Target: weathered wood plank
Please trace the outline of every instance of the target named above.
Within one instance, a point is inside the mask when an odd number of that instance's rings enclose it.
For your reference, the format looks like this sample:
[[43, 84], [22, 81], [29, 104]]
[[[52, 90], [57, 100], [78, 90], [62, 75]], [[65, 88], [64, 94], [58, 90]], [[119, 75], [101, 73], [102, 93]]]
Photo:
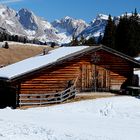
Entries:
[[[86, 90], [90, 89], [89, 90], [93, 89], [94, 83], [95, 82], [94, 77], [95, 72], [94, 69], [94, 64], [91, 60], [93, 54], [92, 52], [83, 57], [75, 58], [74, 60], [65, 62], [50, 69], [47, 69], [39, 72], [32, 76], [24, 78], [23, 82], [21, 82], [21, 90], [20, 88], [21, 93], [27, 93], [34, 94], [35, 92], [44, 93], [48, 93], [52, 91], [52, 93], [62, 90], [67, 86], [67, 82], [70, 80], [74, 80], [80, 73], [80, 75], [77, 82], [77, 88], [80, 90]], [[96, 53], [101, 57], [100, 61], [96, 64], [97, 66], [97, 72], [98, 74], [96, 78], [97, 85], [99, 88], [108, 89], [113, 86], [116, 85], [116, 87], [122, 85], [125, 80], [127, 80], [132, 72], [132, 66], [125, 60], [121, 58], [107, 52], [101, 50]]]

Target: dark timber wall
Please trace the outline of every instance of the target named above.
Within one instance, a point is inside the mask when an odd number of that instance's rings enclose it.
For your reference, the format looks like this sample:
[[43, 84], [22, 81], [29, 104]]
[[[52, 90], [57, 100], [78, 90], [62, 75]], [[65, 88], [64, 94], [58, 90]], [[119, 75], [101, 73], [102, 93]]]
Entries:
[[78, 76], [78, 82], [77, 80], [76, 88], [80, 91], [91, 91], [95, 89], [95, 85], [98, 91], [118, 90], [123, 86], [127, 85], [131, 85], [132, 78], [133, 74], [133, 67], [131, 63], [120, 57], [108, 52], [101, 50], [100, 50], [95, 53], [101, 58], [95, 63], [93, 62], [94, 52], [91, 52], [87, 54], [83, 54], [74, 58], [72, 58], [62, 62], [62, 63], [57, 65], [57, 64], [49, 68], [47, 68], [47, 67], [36, 72], [31, 73], [31, 75], [28, 75], [21, 79], [16, 81], [13, 85], [18, 89], [18, 93], [21, 94], [30, 94], [49, 93], [56, 93], [56, 92], [64, 90], [68, 85], [68, 81], [72, 80], [74, 82]]

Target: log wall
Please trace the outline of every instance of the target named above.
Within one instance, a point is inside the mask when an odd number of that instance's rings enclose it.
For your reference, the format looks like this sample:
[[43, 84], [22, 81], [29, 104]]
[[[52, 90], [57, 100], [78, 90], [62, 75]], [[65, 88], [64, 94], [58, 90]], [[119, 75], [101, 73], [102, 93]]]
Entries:
[[[95, 76], [96, 78], [96, 85], [98, 88], [99, 86], [101, 91], [104, 91], [101, 89], [108, 90], [119, 90], [126, 80], [128, 84], [132, 84], [131, 83], [133, 72], [133, 67], [130, 62], [111, 53], [101, 50], [96, 52], [96, 54], [100, 56], [100, 60], [96, 63], [92, 60], [94, 53], [95, 52], [91, 52], [87, 54], [83, 54], [82, 56], [78, 56], [69, 60], [65, 61], [62, 63], [49, 68], [46, 67], [44, 70], [39, 70], [38, 72], [34, 73], [30, 76], [27, 75], [26, 78], [20, 79], [16, 84], [18, 83], [19, 94], [30, 94], [55, 93], [63, 90], [67, 88], [68, 84], [68, 81], [72, 80], [73, 82], [75, 81], [77, 77], [79, 77], [76, 86], [78, 90], [83, 91], [90, 91], [94, 89], [95, 80]], [[96, 66], [96, 73], [95, 71], [95, 65]], [[96, 75], [94, 74], [97, 73]]]
[[21, 83], [21, 94], [28, 94], [32, 93], [36, 94], [43, 93], [55, 93], [63, 90], [66, 89], [69, 80], [75, 80], [78, 75], [79, 70], [78, 66], [74, 65], [71, 66], [73, 67], [69, 66], [65, 67], [64, 69], [60, 67], [60, 69], [58, 66], [57, 70], [53, 69], [50, 69], [48, 73], [48, 70], [45, 70], [39, 73], [32, 76], [32, 79], [28, 78], [24, 79], [25, 81]]

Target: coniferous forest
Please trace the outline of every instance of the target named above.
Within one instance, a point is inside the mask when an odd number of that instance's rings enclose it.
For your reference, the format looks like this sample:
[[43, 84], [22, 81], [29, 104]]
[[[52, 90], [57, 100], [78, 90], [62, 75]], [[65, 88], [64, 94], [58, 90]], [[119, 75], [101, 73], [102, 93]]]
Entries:
[[12, 41], [24, 43], [29, 43], [42, 45], [46, 45], [46, 42], [44, 43], [35, 38], [33, 39], [29, 39], [25, 36], [19, 35], [12, 35], [9, 33], [5, 31], [6, 30], [0, 27], [0, 42], [7, 41]]
[[130, 14], [125, 13], [124, 15], [120, 17], [120, 19], [118, 23], [115, 23], [114, 19], [109, 15], [107, 24], [105, 28], [104, 36], [102, 37], [101, 33], [99, 37], [96, 41], [95, 38], [84, 39], [83, 36], [78, 40], [77, 38], [73, 38], [73, 39], [70, 45], [87, 45], [91, 46], [95, 45], [102, 44], [108, 47], [112, 48], [125, 54], [134, 57], [138, 55], [139, 55], [140, 51], [140, 17], [138, 14], [136, 8], [135, 11]]
[[127, 12], [124, 16], [120, 17], [120, 20], [118, 24], [116, 25], [114, 21], [111, 17], [111, 15], [109, 16], [107, 25], [106, 26], [104, 36], [101, 42], [102, 44], [114, 49], [115, 49], [128, 55], [133, 57], [138, 55], [140, 52], [140, 16], [139, 18], [136, 8], [135, 11], [128, 15], [127, 16]]

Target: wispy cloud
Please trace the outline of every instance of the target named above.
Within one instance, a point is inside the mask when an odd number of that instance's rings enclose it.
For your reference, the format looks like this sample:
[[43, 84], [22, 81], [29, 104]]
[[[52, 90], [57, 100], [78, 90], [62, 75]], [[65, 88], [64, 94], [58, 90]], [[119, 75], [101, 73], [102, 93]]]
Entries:
[[4, 4], [13, 3], [24, 1], [22, 0], [0, 0], [0, 4]]

